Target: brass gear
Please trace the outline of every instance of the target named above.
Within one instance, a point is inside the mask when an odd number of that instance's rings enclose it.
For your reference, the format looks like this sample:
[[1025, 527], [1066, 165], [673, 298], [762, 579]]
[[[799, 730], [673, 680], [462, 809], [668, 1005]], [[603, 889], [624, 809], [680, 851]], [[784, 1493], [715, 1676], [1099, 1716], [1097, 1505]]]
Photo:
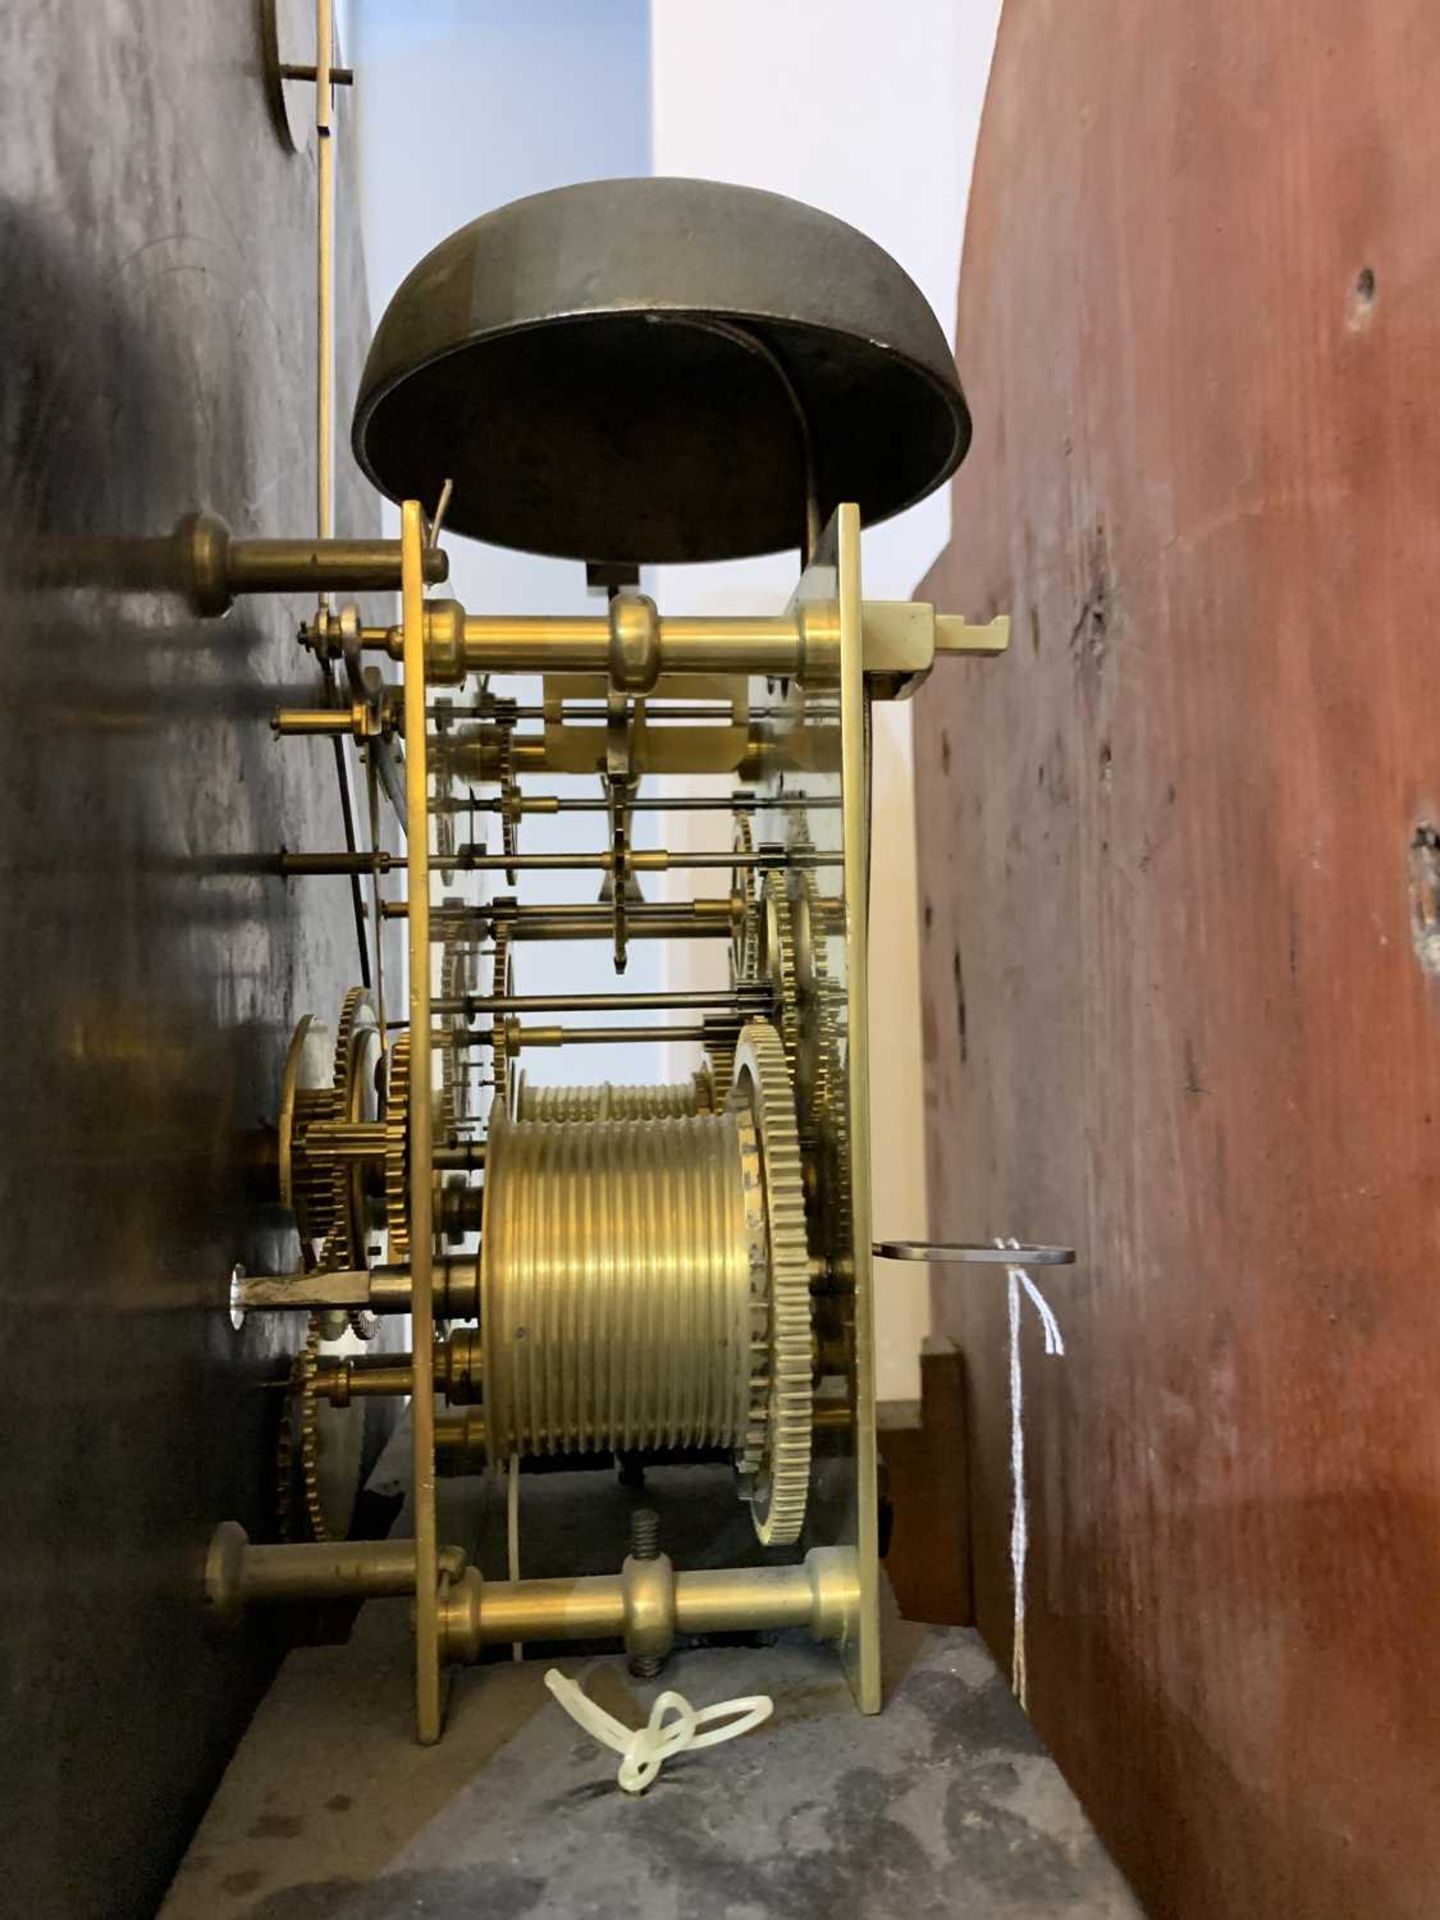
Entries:
[[[371, 1038], [378, 1035], [374, 1005], [368, 990], [357, 986], [346, 992], [337, 1026], [332, 1078], [331, 1119], [363, 1121], [373, 1083], [367, 1084], [366, 1068]], [[331, 1173], [333, 1222], [325, 1238], [320, 1258], [320, 1266], [334, 1269], [355, 1268], [368, 1264], [363, 1173], [359, 1166], [338, 1162]], [[373, 1322], [366, 1337], [373, 1337]]]
[[761, 978], [768, 978], [774, 997], [774, 1016], [792, 1073], [795, 1069], [799, 1039], [799, 1005], [792, 909], [783, 872], [766, 874], [761, 895], [759, 954], [758, 969]]
[[[731, 977], [733, 985], [749, 984], [757, 979], [759, 970], [760, 904], [754, 866], [732, 868], [732, 893], [743, 901], [743, 912], [731, 940]], [[753, 855], [754, 847], [752, 822], [748, 813], [735, 816], [733, 845], [735, 853], [748, 856]]]
[[[508, 1021], [509, 1015], [499, 1014], [492, 1019], [492, 1057], [493, 1101], [505, 1114], [511, 1110], [511, 1065]], [[510, 956], [508, 926], [500, 925], [494, 933], [491, 990], [492, 999], [507, 995], [511, 991], [512, 967]]]
[[[513, 725], [503, 731], [499, 771], [499, 790], [502, 851], [508, 856], [514, 857], [518, 851], [518, 828], [521, 794], [514, 766], [514, 748]], [[506, 867], [506, 883], [513, 888], [517, 883], [515, 869]]]
[[357, 1164], [340, 1159], [312, 1136], [312, 1130], [332, 1124], [367, 1124], [373, 1116], [373, 1049], [379, 1042], [374, 1006], [366, 989], [354, 988], [344, 998], [333, 1044], [325, 1026], [308, 1015], [299, 1022], [291, 1042], [284, 1073], [279, 1128], [279, 1187], [281, 1203], [293, 1209], [301, 1238], [307, 1245], [307, 1261], [329, 1270], [366, 1265], [366, 1222], [363, 1172]]
[[405, 1264], [409, 1258], [409, 1130], [410, 1108], [410, 1034], [406, 1032], [398, 1037], [390, 1052], [390, 1067], [385, 1110], [385, 1195], [389, 1261], [393, 1264]]
[[709, 1016], [704, 1021], [704, 1057], [717, 1096], [716, 1106], [723, 1105], [734, 1077], [735, 1053], [740, 1027], [734, 1019]]
[[808, 961], [808, 979], [801, 979], [807, 1017], [802, 1025], [797, 1084], [803, 1142], [816, 1164], [814, 1186], [823, 1199], [821, 1237], [827, 1254], [852, 1252], [850, 1139], [845, 1074], [841, 1059], [841, 1035], [835, 1011], [838, 986], [830, 976], [813, 875], [806, 873], [799, 907], [805, 924], [804, 952]]
[[752, 1349], [750, 1434], [738, 1464], [750, 1484], [749, 1498], [757, 1536], [764, 1545], [793, 1545], [802, 1532], [808, 1500], [813, 1420], [813, 1340], [803, 1171], [790, 1072], [780, 1034], [769, 1023], [754, 1021], [742, 1029], [737, 1045], [731, 1105], [749, 1105], [758, 1136], [764, 1183], [764, 1208], [768, 1256], [752, 1268]]
[[318, 1475], [318, 1414], [314, 1385], [322, 1336], [322, 1317], [317, 1312], [310, 1315], [305, 1343], [293, 1357], [287, 1397], [276, 1445], [276, 1500], [279, 1529], [283, 1540], [296, 1538], [294, 1503], [296, 1442], [297, 1429], [299, 1437], [300, 1478], [309, 1538], [322, 1543], [330, 1538], [324, 1515]]

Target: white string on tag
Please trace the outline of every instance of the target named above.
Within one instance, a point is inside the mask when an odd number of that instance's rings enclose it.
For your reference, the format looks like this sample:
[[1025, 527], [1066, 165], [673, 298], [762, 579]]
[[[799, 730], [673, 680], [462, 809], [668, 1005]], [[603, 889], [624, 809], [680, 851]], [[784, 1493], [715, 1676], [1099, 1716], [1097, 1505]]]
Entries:
[[[1046, 1356], [1064, 1356], [1063, 1339], [1054, 1312], [1024, 1268], [1011, 1264], [1008, 1268], [1009, 1361], [1011, 1417], [1012, 1516], [1011, 1545], [1013, 1597], [1012, 1688], [1023, 1709], [1027, 1703], [1027, 1683], [1025, 1637], [1025, 1585], [1028, 1548], [1028, 1512], [1025, 1485], [1021, 1319], [1022, 1298], [1028, 1297], [1041, 1321]], [[996, 1241], [996, 1246], [1016, 1250], [1021, 1243], [1013, 1239]]]
[[664, 1763], [681, 1753], [717, 1745], [749, 1732], [769, 1718], [774, 1706], [770, 1696], [752, 1696], [723, 1701], [697, 1711], [682, 1694], [666, 1690], [657, 1697], [646, 1725], [636, 1730], [625, 1726], [588, 1697], [577, 1683], [553, 1668], [545, 1674], [545, 1684], [562, 1708], [592, 1737], [621, 1755], [617, 1784], [626, 1792], [641, 1793], [653, 1783]]

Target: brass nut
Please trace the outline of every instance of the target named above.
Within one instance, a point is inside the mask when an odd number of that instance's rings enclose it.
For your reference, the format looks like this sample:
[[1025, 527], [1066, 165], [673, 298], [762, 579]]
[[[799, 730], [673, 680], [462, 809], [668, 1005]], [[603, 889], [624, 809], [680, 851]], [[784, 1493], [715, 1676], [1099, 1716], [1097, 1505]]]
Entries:
[[483, 1603], [483, 1580], [478, 1568], [469, 1565], [459, 1576], [441, 1584], [438, 1612], [439, 1650], [442, 1663], [475, 1664], [480, 1658], [482, 1643], [480, 1627]]
[[804, 1568], [809, 1578], [812, 1600], [810, 1631], [816, 1640], [842, 1645], [852, 1643], [857, 1634], [860, 1609], [860, 1591], [858, 1561], [854, 1549], [845, 1547], [811, 1548], [805, 1557]]
[[180, 566], [184, 587], [192, 610], [203, 617], [221, 617], [228, 611], [232, 603], [229, 581], [230, 530], [223, 520], [211, 513], [196, 512], [182, 519], [175, 530], [173, 538], [180, 557]]
[[608, 654], [609, 677], [616, 690], [634, 694], [643, 694], [652, 691], [660, 676], [662, 652], [659, 616], [654, 602], [647, 595], [622, 591], [611, 600], [609, 611], [610, 638]]
[[425, 668], [427, 680], [434, 685], [458, 686], [465, 678], [464, 639], [465, 609], [453, 597], [428, 601], [425, 606]]
[[624, 1608], [624, 1640], [627, 1653], [631, 1658], [663, 1660], [671, 1650], [675, 1636], [675, 1571], [669, 1556], [662, 1553], [646, 1560], [628, 1556], [622, 1566], [622, 1585]]
[[237, 1522], [228, 1519], [217, 1526], [209, 1544], [205, 1570], [205, 1596], [211, 1617], [229, 1624], [237, 1622], [244, 1612], [244, 1571], [249, 1542], [245, 1529]]

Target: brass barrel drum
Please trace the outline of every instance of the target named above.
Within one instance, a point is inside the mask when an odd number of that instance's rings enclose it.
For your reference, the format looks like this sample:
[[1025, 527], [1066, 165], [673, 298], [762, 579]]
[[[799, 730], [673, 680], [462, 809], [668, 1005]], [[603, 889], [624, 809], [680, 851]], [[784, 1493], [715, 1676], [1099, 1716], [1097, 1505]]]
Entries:
[[[780, 1545], [797, 1539], [804, 1519], [809, 1470], [812, 1353], [803, 1185], [793, 1097], [781, 1041], [772, 1026], [756, 1021], [743, 1034], [730, 1096], [721, 1111], [636, 1118], [492, 1119], [488, 1140], [480, 1276], [488, 1439], [493, 1456], [709, 1447], [733, 1449], [761, 1540]], [[659, 1096], [672, 1089], [623, 1089]]]

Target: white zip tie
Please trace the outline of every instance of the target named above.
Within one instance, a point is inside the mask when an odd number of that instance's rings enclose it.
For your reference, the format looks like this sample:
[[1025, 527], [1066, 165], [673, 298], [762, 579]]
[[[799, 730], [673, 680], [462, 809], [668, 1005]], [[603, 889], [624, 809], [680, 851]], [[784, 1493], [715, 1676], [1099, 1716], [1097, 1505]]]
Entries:
[[[1025, 1486], [1021, 1328], [1022, 1292], [1033, 1304], [1041, 1320], [1045, 1353], [1049, 1356], [1063, 1356], [1065, 1349], [1059, 1325], [1051, 1308], [1025, 1269], [1012, 1264], [1007, 1268], [1008, 1292], [1012, 1500], [1011, 1554], [1013, 1591], [1012, 1688], [1023, 1709], [1027, 1704], [1025, 1576], [1028, 1547], [1028, 1515]], [[996, 1240], [996, 1246], [1017, 1249], [1020, 1243], [1014, 1239]]]
[[579, 1684], [552, 1667], [545, 1675], [545, 1684], [562, 1708], [592, 1737], [622, 1756], [617, 1775], [618, 1785], [628, 1793], [642, 1793], [653, 1783], [665, 1762], [685, 1751], [695, 1751], [736, 1738], [762, 1724], [774, 1710], [771, 1696], [752, 1696], [723, 1701], [697, 1711], [682, 1694], [667, 1690], [656, 1698], [646, 1725], [637, 1729], [627, 1728], [586, 1695]]

